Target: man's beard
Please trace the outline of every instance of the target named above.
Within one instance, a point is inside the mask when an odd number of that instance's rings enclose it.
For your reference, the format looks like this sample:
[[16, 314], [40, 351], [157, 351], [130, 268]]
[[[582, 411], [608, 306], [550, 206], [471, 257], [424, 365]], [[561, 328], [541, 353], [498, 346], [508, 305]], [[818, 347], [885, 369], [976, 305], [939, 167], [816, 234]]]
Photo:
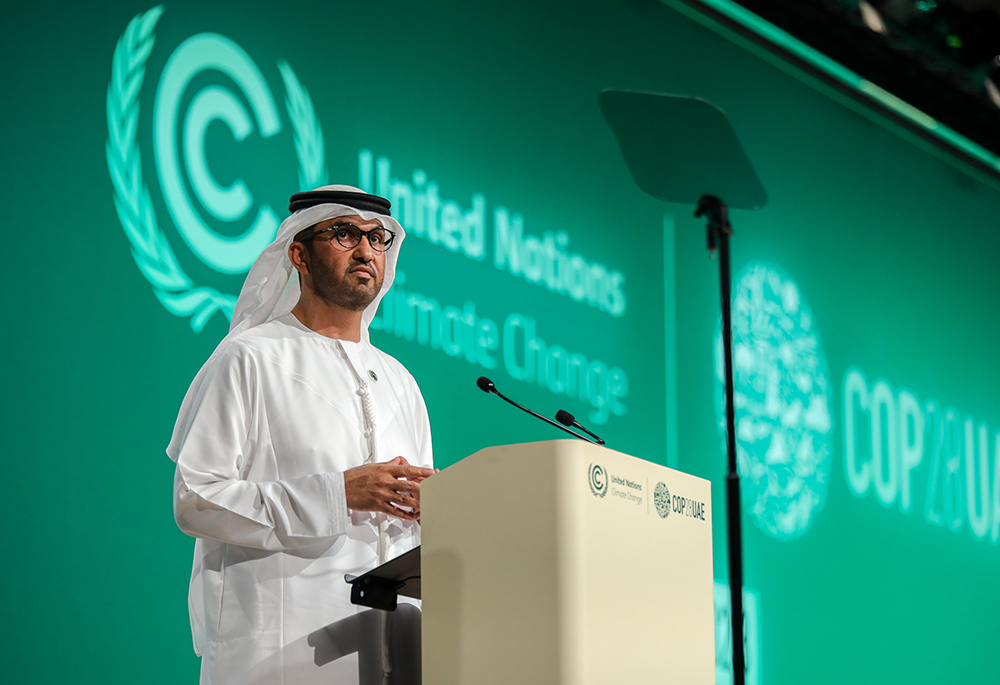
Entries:
[[339, 308], [350, 311], [362, 311], [374, 300], [381, 288], [383, 280], [382, 274], [378, 274], [374, 279], [357, 282], [350, 282], [355, 278], [349, 274], [338, 274], [326, 264], [314, 253], [310, 262], [310, 273], [315, 294], [328, 303]]

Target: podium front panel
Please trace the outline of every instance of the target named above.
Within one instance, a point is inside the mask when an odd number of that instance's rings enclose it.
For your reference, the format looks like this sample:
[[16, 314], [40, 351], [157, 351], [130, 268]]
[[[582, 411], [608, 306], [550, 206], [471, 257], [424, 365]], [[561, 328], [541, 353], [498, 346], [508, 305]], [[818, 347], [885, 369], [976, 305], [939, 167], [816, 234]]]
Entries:
[[423, 681], [437, 685], [521, 683], [589, 685], [674, 682], [713, 684], [715, 675], [710, 483], [704, 480], [604, 448], [577, 441], [562, 440], [483, 449], [426, 481], [422, 487]]

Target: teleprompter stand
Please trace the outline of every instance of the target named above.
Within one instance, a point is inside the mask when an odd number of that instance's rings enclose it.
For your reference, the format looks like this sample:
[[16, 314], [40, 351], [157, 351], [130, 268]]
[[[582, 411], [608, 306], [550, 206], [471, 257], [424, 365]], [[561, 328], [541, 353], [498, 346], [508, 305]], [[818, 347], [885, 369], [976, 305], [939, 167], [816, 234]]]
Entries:
[[706, 219], [708, 249], [713, 258], [718, 251], [725, 375], [726, 438], [728, 462], [726, 478], [728, 550], [734, 685], [744, 685], [746, 671], [744, 645], [742, 590], [743, 586], [740, 493], [735, 434], [729, 239], [733, 232], [728, 217], [728, 207], [757, 210], [767, 202], [766, 194], [725, 114], [713, 104], [697, 98], [615, 90], [600, 93], [599, 102], [605, 118], [616, 138], [633, 179], [644, 192], [660, 200], [696, 206], [695, 216]]

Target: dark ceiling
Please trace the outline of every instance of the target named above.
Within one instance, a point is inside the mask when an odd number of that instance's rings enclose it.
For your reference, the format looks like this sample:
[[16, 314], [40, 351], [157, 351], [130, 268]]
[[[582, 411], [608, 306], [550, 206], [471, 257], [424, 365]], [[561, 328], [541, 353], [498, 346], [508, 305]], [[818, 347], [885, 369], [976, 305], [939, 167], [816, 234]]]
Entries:
[[[880, 87], [993, 153], [1000, 156], [1000, 80], [1000, 0], [734, 0], [739, 4]], [[992, 85], [987, 80], [997, 78]]]

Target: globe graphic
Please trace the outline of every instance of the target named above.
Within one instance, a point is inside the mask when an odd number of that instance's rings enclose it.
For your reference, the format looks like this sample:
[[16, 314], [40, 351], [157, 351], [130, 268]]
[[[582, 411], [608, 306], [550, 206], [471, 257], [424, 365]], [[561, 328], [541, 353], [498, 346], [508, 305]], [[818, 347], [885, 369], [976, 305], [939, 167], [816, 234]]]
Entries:
[[[747, 265], [733, 284], [733, 314], [734, 400], [738, 460], [743, 508], [762, 531], [777, 540], [791, 540], [804, 534], [825, 503], [831, 465], [832, 443], [832, 422], [829, 409], [830, 393], [827, 366], [811, 311], [795, 282], [771, 265], [756, 262]], [[716, 335], [716, 393], [719, 425], [725, 454], [725, 402], [721, 325]]]
[[654, 490], [654, 502], [658, 515], [662, 518], [666, 518], [670, 512], [670, 495], [668, 487], [662, 481], [657, 483]]

